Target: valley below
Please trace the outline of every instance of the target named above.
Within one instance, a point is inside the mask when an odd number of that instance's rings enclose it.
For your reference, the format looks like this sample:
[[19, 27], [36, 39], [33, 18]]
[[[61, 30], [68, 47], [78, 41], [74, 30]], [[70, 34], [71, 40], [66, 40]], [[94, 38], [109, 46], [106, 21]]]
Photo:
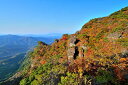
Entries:
[[19, 68], [21, 64], [24, 59], [24, 57], [26, 53], [20, 53], [22, 54], [18, 54], [12, 57], [10, 57], [6, 59], [2, 59], [0, 62], [0, 80], [3, 81], [7, 79], [13, 75]]
[[1, 35], [0, 38], [0, 82], [1, 82], [8, 79], [10, 77], [15, 74], [20, 67], [25, 58], [26, 54], [30, 51], [32, 51], [34, 47], [38, 44], [38, 41], [42, 41], [48, 44], [50, 44], [54, 41], [55, 37], [50, 38], [49, 36], [49, 38], [41, 37], [35, 37], [27, 36], [11, 35]]

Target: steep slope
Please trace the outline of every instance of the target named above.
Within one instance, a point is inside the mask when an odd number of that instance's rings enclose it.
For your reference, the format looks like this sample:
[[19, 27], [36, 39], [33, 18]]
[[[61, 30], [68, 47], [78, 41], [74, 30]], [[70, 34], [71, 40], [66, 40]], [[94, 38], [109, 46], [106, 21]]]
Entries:
[[126, 7], [114, 13], [109, 16], [106, 17], [93, 19], [84, 25], [81, 30], [71, 35], [64, 34], [62, 38], [58, 40], [57, 40], [51, 45], [45, 45], [40, 42], [38, 46], [34, 49], [34, 51], [30, 53], [30, 66], [22, 71], [23, 75], [22, 76], [22, 80], [20, 81], [20, 85], [73, 85], [120, 85], [124, 84], [127, 85], [128, 83], [128, 7]]
[[14, 56], [12, 56], [12, 57], [7, 59], [0, 62], [0, 80], [4, 80], [12, 75], [13, 75], [13, 73], [17, 71], [17, 70], [20, 66], [22, 61], [23, 61], [25, 54], [26, 53], [20, 53], [22, 54], [18, 54]]
[[19, 67], [21, 63], [20, 63], [24, 58], [24, 57], [27, 52], [27, 51], [31, 50], [36, 46], [38, 41], [43, 41], [49, 44], [54, 41], [53, 39], [55, 38], [51, 37], [53, 38], [36, 37], [19, 36], [17, 35], [1, 35], [0, 38], [0, 81], [7, 79], [9, 77], [19, 69]]

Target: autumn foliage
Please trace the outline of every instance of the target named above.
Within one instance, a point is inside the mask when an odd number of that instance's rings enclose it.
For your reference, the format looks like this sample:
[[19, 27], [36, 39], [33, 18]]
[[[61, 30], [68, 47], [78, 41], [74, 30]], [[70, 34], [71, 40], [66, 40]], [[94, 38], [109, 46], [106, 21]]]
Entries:
[[[48, 83], [48, 79], [50, 80], [52, 74], [57, 81], [57, 84], [51, 84], [51, 85], [55, 85], [59, 84], [60, 85], [65, 85], [68, 83], [72, 83], [67, 80], [69, 80], [75, 83], [71, 85], [93, 85], [94, 82], [97, 85], [121, 85], [123, 81], [123, 83], [128, 84], [128, 33], [128, 7], [126, 7], [119, 11], [114, 13], [109, 16], [106, 17], [93, 19], [84, 25], [81, 30], [76, 33], [71, 35], [76, 37], [77, 42], [75, 42], [74, 48], [77, 47], [77, 53], [74, 54], [76, 58], [72, 59], [73, 60], [69, 62], [67, 52], [69, 48], [73, 48], [74, 47], [69, 47], [69, 38], [72, 36], [66, 34], [62, 36], [62, 38], [58, 40], [51, 45], [45, 45], [41, 44], [37, 46], [34, 50], [31, 55], [32, 64], [35, 66], [30, 68], [34, 68], [39, 68], [37, 67], [43, 68], [41, 72], [43, 72], [38, 74], [44, 76], [48, 76], [38, 82], [42, 84], [42, 82], [46, 84]], [[33, 80], [28, 80], [29, 84]], [[38, 78], [37, 80], [35, 76], [35, 81], [37, 82]], [[83, 54], [83, 57], [78, 56]], [[62, 81], [58, 81], [57, 79], [61, 80]], [[45, 67], [40, 67], [40, 66], [44, 66]], [[43, 69], [47, 69], [47, 70], [43, 70]], [[52, 65], [53, 67], [50, 66]], [[46, 79], [47, 81], [44, 80]]]

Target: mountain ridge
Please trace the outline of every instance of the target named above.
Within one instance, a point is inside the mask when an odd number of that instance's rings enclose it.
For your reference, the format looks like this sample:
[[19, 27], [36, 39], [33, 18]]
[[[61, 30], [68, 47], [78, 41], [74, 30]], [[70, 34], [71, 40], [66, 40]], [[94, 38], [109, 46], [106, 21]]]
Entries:
[[23, 69], [19, 77], [22, 77], [20, 83], [18, 82], [21, 85], [43, 85], [41, 84], [48, 85], [117, 85], [128, 84], [128, 31], [128, 7], [126, 7], [106, 17], [93, 19], [91, 20], [83, 26], [81, 30], [76, 32], [75, 34], [67, 35], [69, 34], [64, 34], [60, 39], [56, 39], [55, 42], [50, 45], [45, 45], [40, 42], [37, 47], [34, 48], [34, 51], [30, 52], [29, 57], [29, 64], [27, 64], [28, 68], [21, 68]]

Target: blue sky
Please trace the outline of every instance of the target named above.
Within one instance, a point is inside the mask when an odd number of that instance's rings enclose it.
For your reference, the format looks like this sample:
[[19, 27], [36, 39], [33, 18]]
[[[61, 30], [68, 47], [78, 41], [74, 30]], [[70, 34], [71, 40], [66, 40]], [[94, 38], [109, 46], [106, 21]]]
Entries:
[[93, 18], [102, 17], [106, 16], [124, 7], [128, 6], [128, 0], [0, 0], [0, 34], [40, 34], [59, 33], [73, 33], [81, 29], [82, 26], [91, 19]]

